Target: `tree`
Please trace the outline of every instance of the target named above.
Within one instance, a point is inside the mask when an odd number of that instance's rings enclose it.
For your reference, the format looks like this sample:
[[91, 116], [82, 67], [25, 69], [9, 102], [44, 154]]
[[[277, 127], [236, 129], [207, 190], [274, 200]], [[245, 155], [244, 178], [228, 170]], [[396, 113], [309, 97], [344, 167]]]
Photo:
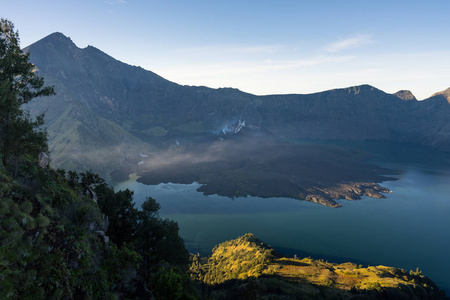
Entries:
[[37, 75], [35, 66], [29, 62], [29, 53], [23, 53], [19, 45], [19, 37], [18, 32], [14, 30], [14, 26], [12, 22], [2, 18], [0, 21], [0, 146], [3, 165], [7, 168], [10, 164], [12, 158], [18, 158], [25, 154], [35, 155], [36, 159], [39, 152], [47, 150], [47, 136], [45, 131], [38, 129], [43, 123], [43, 115], [39, 116], [36, 120], [32, 120], [29, 114], [23, 111], [21, 106], [26, 103], [37, 97], [44, 96], [48, 96], [54, 94], [54, 87], [44, 86], [44, 79]]
[[185, 247], [183, 239], [179, 235], [179, 229], [178, 225], [175, 221], [160, 218], [158, 212], [160, 206], [154, 198], [148, 197], [142, 205], [142, 211], [139, 211], [139, 216], [135, 236], [135, 245], [137, 250], [143, 258], [141, 269], [144, 279], [150, 275], [151, 271], [159, 262], [164, 261], [172, 265], [185, 267], [189, 262], [189, 253]]
[[105, 183], [95, 186], [95, 192], [98, 198], [98, 205], [102, 211], [104, 213], [108, 216], [109, 220], [108, 232], [107, 233], [111, 240], [116, 244], [120, 246], [125, 243], [125, 244], [132, 243], [135, 238], [135, 233], [138, 220], [138, 210], [134, 207], [133, 196], [134, 192], [127, 189], [116, 192]]

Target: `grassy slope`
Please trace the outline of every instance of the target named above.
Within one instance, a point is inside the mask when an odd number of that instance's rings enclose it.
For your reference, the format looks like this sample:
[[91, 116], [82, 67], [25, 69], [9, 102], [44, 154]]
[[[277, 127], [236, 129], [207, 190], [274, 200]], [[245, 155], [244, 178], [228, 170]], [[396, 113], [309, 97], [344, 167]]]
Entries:
[[[140, 159], [139, 152], [145, 153], [153, 149], [151, 145], [141, 141], [115, 123], [99, 116], [95, 113], [85, 108], [76, 100], [66, 101], [54, 97], [38, 99], [47, 109], [45, 113], [47, 131], [49, 135], [49, 145], [52, 161], [52, 166], [69, 170], [82, 171], [93, 169], [103, 177], [109, 180], [109, 173], [125, 166], [128, 170], [136, 166]], [[34, 115], [43, 113], [31, 105], [24, 108], [29, 110]]]
[[195, 258], [191, 269], [193, 278], [215, 287], [211, 294], [214, 299], [242, 299], [246, 298], [265, 299], [279, 298], [288, 299], [295, 299], [300, 296], [304, 299], [387, 299], [436, 299], [445, 298], [430, 279], [422, 275], [420, 271], [410, 272], [400, 269], [383, 266], [370, 266], [366, 268], [352, 263], [336, 264], [309, 258], [300, 259], [296, 258], [277, 257], [272, 249], [251, 234], [247, 234], [237, 239], [225, 242], [214, 248], [212, 255], [207, 259], [201, 259]]

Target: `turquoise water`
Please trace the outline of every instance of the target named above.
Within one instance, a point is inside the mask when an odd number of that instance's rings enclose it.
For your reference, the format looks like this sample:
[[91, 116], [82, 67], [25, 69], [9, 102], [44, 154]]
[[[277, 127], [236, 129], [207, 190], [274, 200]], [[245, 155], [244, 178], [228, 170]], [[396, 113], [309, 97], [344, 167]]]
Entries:
[[214, 246], [226, 240], [233, 239], [246, 233], [251, 232], [275, 248], [286, 254], [319, 258], [337, 262], [350, 261], [371, 265], [389, 265], [409, 270], [419, 268], [449, 294], [450, 294], [450, 222], [450, 198], [448, 194], [450, 183], [450, 168], [437, 164], [426, 165], [414, 163], [410, 161], [397, 164], [388, 161], [378, 162], [400, 170], [399, 180], [386, 182], [382, 184], [392, 190], [394, 194], [387, 194], [387, 199], [376, 199], [365, 197], [359, 201], [340, 200], [344, 207], [338, 209], [326, 207], [313, 203], [291, 199], [247, 197], [232, 199], [215, 195], [205, 196], [195, 190], [200, 186], [195, 183], [189, 185], [175, 184], [161, 184], [154, 186], [148, 186], [132, 181], [117, 184], [116, 189], [129, 188], [135, 192], [135, 202], [138, 207], [148, 195], [154, 198], [161, 204], [160, 216], [178, 221], [181, 236], [185, 239], [187, 248], [192, 252], [209, 254]]

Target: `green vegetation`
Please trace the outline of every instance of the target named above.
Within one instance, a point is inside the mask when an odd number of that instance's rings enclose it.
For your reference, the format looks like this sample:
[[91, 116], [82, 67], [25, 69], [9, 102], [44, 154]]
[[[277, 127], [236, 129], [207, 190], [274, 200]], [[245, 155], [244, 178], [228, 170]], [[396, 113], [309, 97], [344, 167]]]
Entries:
[[[138, 211], [132, 204], [132, 192], [127, 190], [115, 193], [111, 188], [107, 187], [99, 177], [88, 172], [74, 177], [74, 173], [66, 174], [61, 170], [56, 171], [30, 164], [28, 172], [33, 172], [33, 177], [25, 183], [22, 172], [15, 179], [2, 168], [0, 186], [0, 287], [3, 299], [12, 299], [85, 298], [90, 297], [96, 299], [109, 298], [114, 295], [118, 297], [140, 298], [146, 295], [146, 288], [153, 290], [152, 285], [155, 281], [151, 275], [158, 272], [161, 263], [167, 265], [181, 276], [187, 267], [188, 255], [182, 240], [178, 235], [178, 226], [173, 221], [160, 219], [157, 213], [159, 206], [151, 197], [144, 203], [142, 211]], [[101, 209], [102, 205], [110, 208], [106, 215]], [[105, 201], [109, 196], [112, 201], [107, 205]], [[99, 205], [94, 201], [97, 196]], [[121, 209], [116, 209], [119, 205], [123, 205]]]
[[404, 270], [383, 266], [370, 267], [366, 268], [352, 263], [336, 264], [309, 258], [290, 258], [277, 256], [273, 250], [251, 234], [247, 234], [237, 239], [225, 242], [215, 247], [210, 258], [202, 258], [197, 255], [191, 255], [191, 278], [209, 287], [207, 296], [216, 299], [299, 299], [355, 299], [446, 299], [430, 279], [422, 275], [419, 270], [408, 272]]
[[36, 120], [32, 120], [29, 115], [22, 110], [21, 106], [36, 97], [52, 95], [54, 92], [52, 87], [44, 87], [44, 80], [36, 74], [34, 65], [28, 62], [29, 54], [24, 54], [19, 46], [19, 38], [18, 34], [14, 29], [14, 25], [9, 20], [1, 19], [0, 22], [0, 96], [0, 143], [3, 166], [10, 168], [18, 168], [19, 164], [18, 160], [23, 156], [27, 154], [36, 154], [47, 149], [47, 136], [45, 131], [37, 130], [43, 123], [43, 115], [38, 116]]
[[249, 277], [259, 277], [267, 267], [269, 262], [274, 258], [272, 250], [260, 240], [251, 234], [247, 234], [236, 240], [228, 241], [221, 244], [213, 249], [213, 253], [205, 265], [200, 265], [198, 256], [192, 256], [191, 275], [194, 279], [201, 280], [208, 284], [218, 284], [233, 279], [246, 279]]
[[154, 136], [159, 137], [166, 136], [168, 132], [164, 127], [156, 126], [154, 126], [140, 132], [144, 133], [143, 134], [154, 137]]

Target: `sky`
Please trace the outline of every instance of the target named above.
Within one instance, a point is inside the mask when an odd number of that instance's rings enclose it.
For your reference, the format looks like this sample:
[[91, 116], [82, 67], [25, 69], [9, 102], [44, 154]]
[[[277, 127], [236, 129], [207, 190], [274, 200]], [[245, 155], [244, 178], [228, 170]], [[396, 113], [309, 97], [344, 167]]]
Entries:
[[303, 94], [364, 84], [369, 84], [389, 93], [404, 89], [409, 90], [420, 100], [450, 87], [450, 0], [404, 1], [329, 0], [325, 1], [281, 0], [275, 1], [257, 0], [93, 0], [0, 0], [0, 16], [13, 22], [19, 33], [22, 48], [27, 46], [54, 32], [62, 32], [81, 48], [91, 45], [125, 63], [142, 67], [178, 84], [214, 87], [232, 87], [256, 95], [297, 93]]

